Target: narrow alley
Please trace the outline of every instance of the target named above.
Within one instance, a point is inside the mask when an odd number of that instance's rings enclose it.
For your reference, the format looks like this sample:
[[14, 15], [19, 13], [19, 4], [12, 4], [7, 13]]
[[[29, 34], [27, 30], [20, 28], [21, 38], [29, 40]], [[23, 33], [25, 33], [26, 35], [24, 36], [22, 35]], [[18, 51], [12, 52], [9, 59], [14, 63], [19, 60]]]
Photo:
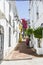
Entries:
[[31, 59], [35, 57], [37, 57], [37, 56], [35, 52], [36, 51], [32, 51], [35, 49], [27, 47], [25, 43], [25, 41], [22, 41], [24, 42], [18, 43], [18, 45], [16, 47], [9, 55], [5, 60], [22, 60], [27, 59]]

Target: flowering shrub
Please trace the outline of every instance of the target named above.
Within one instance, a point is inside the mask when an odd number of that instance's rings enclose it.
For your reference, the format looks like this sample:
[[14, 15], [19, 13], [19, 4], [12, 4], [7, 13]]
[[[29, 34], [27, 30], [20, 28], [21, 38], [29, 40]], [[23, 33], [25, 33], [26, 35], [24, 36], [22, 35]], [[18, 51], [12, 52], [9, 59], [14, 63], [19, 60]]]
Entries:
[[22, 19], [22, 24], [24, 29], [28, 28], [27, 27], [27, 21], [24, 19]]

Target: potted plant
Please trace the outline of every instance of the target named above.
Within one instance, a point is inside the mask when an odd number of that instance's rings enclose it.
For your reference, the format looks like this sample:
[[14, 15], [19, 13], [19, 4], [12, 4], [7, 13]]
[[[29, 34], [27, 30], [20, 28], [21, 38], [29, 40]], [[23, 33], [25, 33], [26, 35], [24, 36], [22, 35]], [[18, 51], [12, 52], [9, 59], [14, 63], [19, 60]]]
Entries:
[[32, 28], [28, 28], [26, 31], [26, 36], [27, 34], [28, 38], [26, 38], [26, 44], [28, 44], [29, 45], [31, 40], [30, 37], [33, 33], [33, 29]]
[[38, 41], [38, 46], [40, 49], [40, 44], [41, 42], [40, 41], [42, 37], [42, 32], [43, 28], [42, 27], [38, 27], [38, 28], [34, 30], [34, 35], [36, 39], [37, 37]]
[[27, 36], [31, 37], [29, 36], [33, 34], [33, 29], [32, 28], [28, 28], [26, 31]]

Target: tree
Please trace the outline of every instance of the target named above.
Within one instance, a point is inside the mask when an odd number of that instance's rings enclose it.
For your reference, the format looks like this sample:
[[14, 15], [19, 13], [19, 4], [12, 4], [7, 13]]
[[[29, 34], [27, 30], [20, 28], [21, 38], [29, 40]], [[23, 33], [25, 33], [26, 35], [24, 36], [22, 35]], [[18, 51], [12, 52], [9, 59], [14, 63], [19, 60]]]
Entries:
[[38, 44], [40, 48], [40, 40], [42, 37], [42, 32], [43, 28], [42, 27], [38, 27], [35, 31], [34, 29], [34, 34], [35, 38], [38, 38], [39, 44]]

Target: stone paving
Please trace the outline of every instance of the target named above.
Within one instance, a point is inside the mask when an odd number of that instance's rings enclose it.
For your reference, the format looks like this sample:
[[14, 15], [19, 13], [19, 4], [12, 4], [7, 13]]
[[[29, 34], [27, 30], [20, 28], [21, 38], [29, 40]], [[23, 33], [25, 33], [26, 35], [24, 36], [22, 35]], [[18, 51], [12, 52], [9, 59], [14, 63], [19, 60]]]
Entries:
[[8, 57], [6, 57], [6, 60], [16, 60], [27, 59], [31, 59], [37, 57], [36, 53], [33, 51], [33, 48], [30, 48], [26, 46], [25, 41], [21, 43], [18, 43], [18, 44], [15, 49], [14, 49]]

